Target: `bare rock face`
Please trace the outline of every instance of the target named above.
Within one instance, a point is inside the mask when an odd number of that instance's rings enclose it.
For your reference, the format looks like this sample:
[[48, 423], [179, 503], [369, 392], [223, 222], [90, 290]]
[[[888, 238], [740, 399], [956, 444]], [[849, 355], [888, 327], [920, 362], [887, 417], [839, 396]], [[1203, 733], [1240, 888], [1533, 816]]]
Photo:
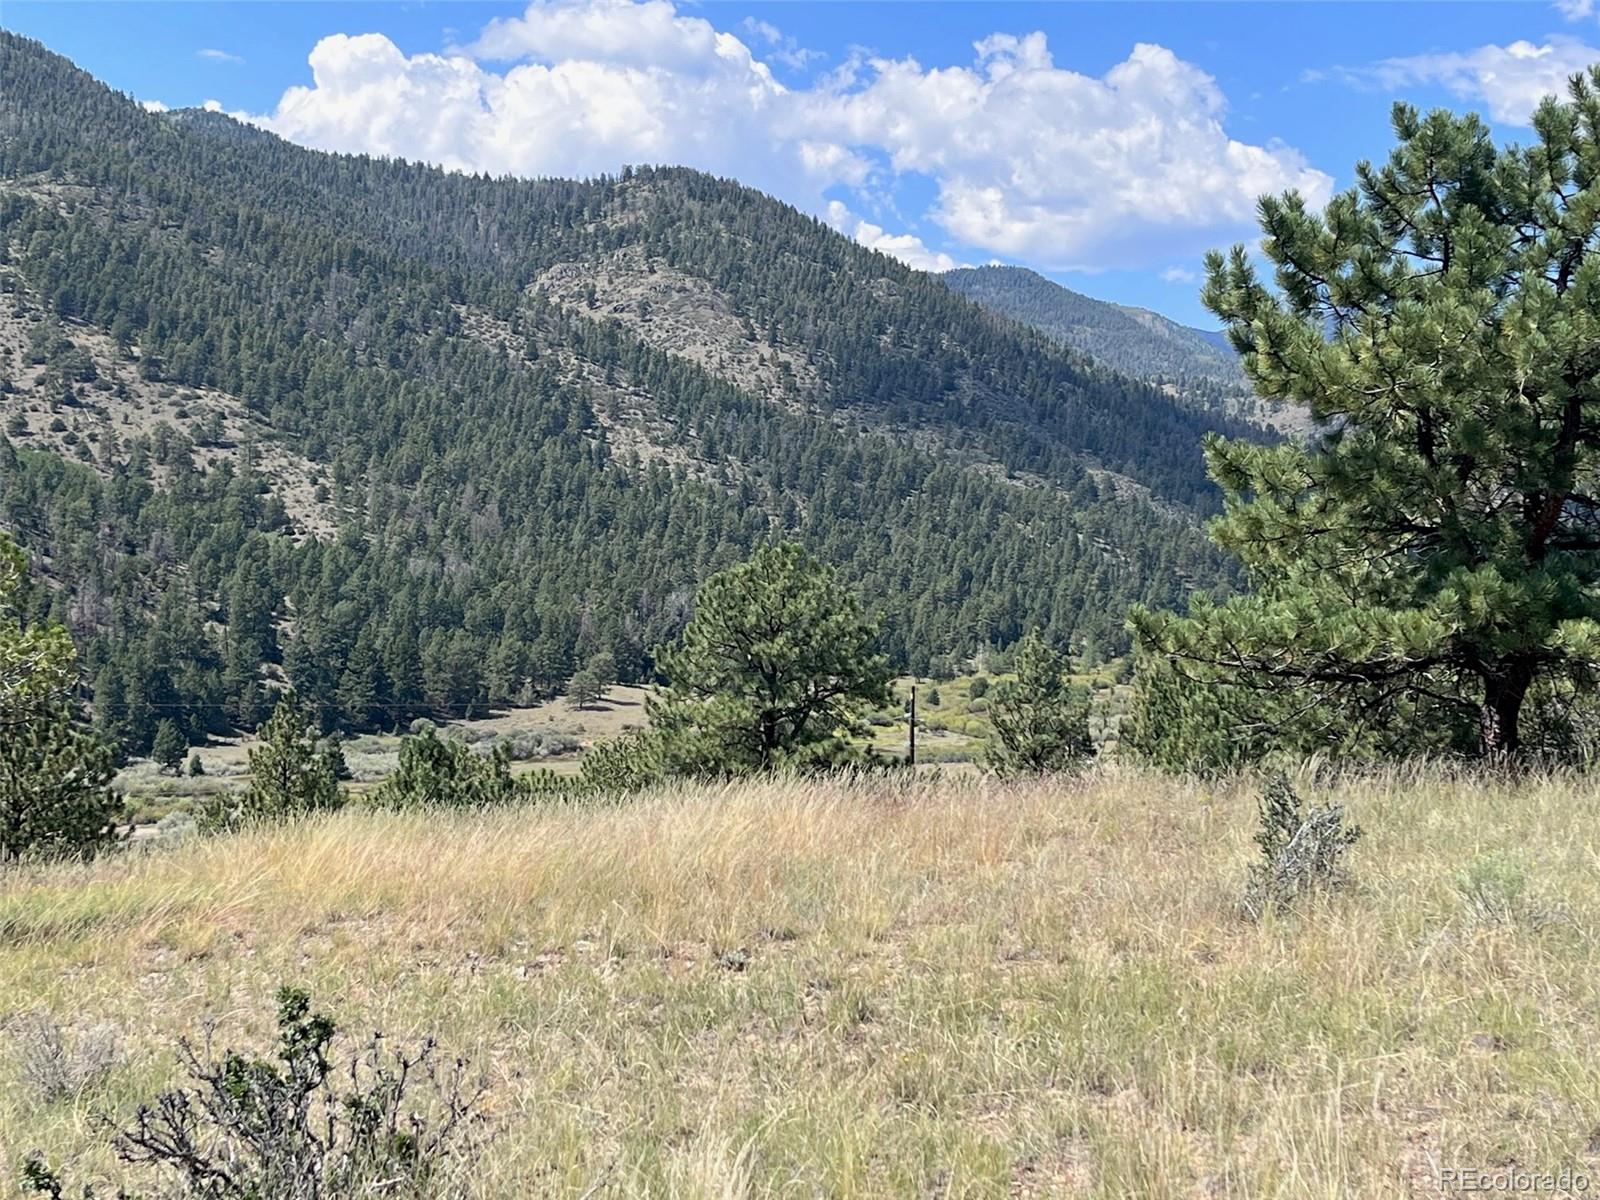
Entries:
[[748, 393], [771, 401], [799, 406], [822, 393], [825, 385], [819, 373], [802, 349], [770, 337], [738, 313], [731, 299], [717, 291], [710, 282], [649, 260], [641, 246], [617, 250], [597, 264], [563, 263], [544, 271], [531, 287], [553, 302], [595, 319], [614, 319], [655, 348], [689, 360]]

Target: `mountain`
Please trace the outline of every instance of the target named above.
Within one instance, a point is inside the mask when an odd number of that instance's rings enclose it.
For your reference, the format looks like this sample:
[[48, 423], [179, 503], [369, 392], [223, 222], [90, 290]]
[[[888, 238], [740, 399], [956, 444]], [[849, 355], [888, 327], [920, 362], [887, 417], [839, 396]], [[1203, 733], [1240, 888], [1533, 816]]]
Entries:
[[260, 142], [276, 140], [275, 135], [251, 125], [240, 122], [219, 111], [198, 107], [185, 107], [160, 111], [161, 119], [173, 125], [190, 127], [196, 131], [218, 138]]
[[590, 181], [489, 179], [392, 161], [308, 151], [214, 113], [151, 114], [32, 41], [0, 33], [0, 407], [0, 521], [44, 567], [33, 607], [67, 622], [83, 646], [98, 720], [137, 749], [166, 715], [194, 736], [254, 725], [272, 688], [292, 683], [331, 726], [359, 729], [481, 709], [557, 688], [589, 654], [611, 653], [625, 681], [649, 677], [651, 648], [680, 629], [697, 581], [772, 536], [796, 537], [833, 564], [885, 615], [884, 651], [919, 672], [1037, 625], [1086, 652], [1120, 648], [1126, 603], [1177, 604], [1193, 585], [1229, 587], [1236, 577], [1198, 530], [1217, 503], [1198, 450], [1206, 429], [1257, 437], [1249, 425], [1176, 402], [1160, 389], [1092, 363], [758, 192], [685, 169], [638, 170]]
[[1140, 378], [1182, 386], [1209, 385], [1208, 392], [1247, 395], [1251, 392], [1236, 357], [1223, 334], [1184, 326], [1149, 310], [1108, 303], [1067, 289], [1025, 268], [1002, 266], [956, 269], [939, 276], [949, 287], [990, 310], [1020, 322], [1123, 373]]

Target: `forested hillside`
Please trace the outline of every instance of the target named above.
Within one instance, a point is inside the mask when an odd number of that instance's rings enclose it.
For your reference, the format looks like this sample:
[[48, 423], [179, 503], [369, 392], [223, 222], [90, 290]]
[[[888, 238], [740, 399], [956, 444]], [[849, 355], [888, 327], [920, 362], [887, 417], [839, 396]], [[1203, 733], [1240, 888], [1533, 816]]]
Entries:
[[590, 182], [494, 180], [386, 161], [306, 151], [217, 114], [147, 113], [33, 42], [0, 33], [0, 402], [0, 521], [43, 567], [32, 605], [66, 622], [82, 646], [97, 721], [135, 749], [169, 716], [190, 736], [257, 724], [273, 688], [291, 682], [328, 726], [388, 727], [422, 713], [461, 714], [558, 688], [589, 654], [611, 653], [624, 680], [649, 677], [652, 647], [681, 628], [696, 582], [781, 531], [836, 565], [886, 617], [886, 651], [895, 665], [918, 670], [1038, 626], [1088, 652], [1120, 647], [1126, 604], [1176, 605], [1192, 584], [1227, 585], [1229, 570], [1198, 529], [1216, 503], [1198, 451], [1206, 427], [1247, 434], [1249, 427], [1176, 404], [1159, 389], [1097, 367], [756, 191], [683, 169], [643, 170]]
[[1151, 311], [1098, 300], [1059, 285], [1025, 268], [1002, 266], [956, 269], [939, 276], [948, 286], [994, 312], [1007, 316], [1130, 376], [1169, 385], [1192, 399], [1220, 406], [1224, 401], [1253, 395], [1236, 355], [1221, 334], [1187, 327]]

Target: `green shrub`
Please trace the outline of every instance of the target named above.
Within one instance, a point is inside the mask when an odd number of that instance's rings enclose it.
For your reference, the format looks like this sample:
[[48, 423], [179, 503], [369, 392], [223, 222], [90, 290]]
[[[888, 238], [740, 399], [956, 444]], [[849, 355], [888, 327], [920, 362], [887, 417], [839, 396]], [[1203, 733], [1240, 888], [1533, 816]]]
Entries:
[[1479, 856], [1453, 876], [1453, 885], [1474, 919], [1490, 922], [1514, 923], [1526, 915], [1526, 900], [1530, 879], [1527, 867], [1520, 858], [1505, 851], [1497, 850]]
[[[431, 1038], [412, 1053], [388, 1051], [377, 1033], [359, 1049], [334, 1057], [335, 1023], [314, 1011], [305, 992], [284, 988], [278, 993], [278, 1051], [270, 1060], [229, 1050], [218, 1060], [180, 1039], [177, 1053], [191, 1080], [140, 1107], [131, 1125], [118, 1131], [113, 1145], [121, 1161], [179, 1179], [178, 1189], [159, 1193], [170, 1200], [329, 1200], [373, 1196], [418, 1200], [465, 1196], [472, 1159], [484, 1140], [481, 1104], [486, 1087], [468, 1078], [464, 1059], [441, 1068]], [[70, 1192], [64, 1179], [36, 1153], [23, 1163], [23, 1191], [59, 1200], [70, 1195], [94, 1199], [89, 1186]]]
[[280, 699], [268, 721], [259, 729], [260, 743], [249, 751], [250, 786], [244, 792], [217, 794], [202, 813], [202, 825], [208, 829], [234, 828], [252, 822], [294, 817], [338, 808], [344, 802], [338, 779], [348, 775], [339, 743], [322, 740], [310, 721], [309, 714], [292, 692]]
[[1270, 780], [1259, 801], [1259, 827], [1255, 839], [1262, 856], [1251, 868], [1246, 884], [1243, 908], [1250, 918], [1258, 918], [1269, 908], [1287, 908], [1304, 895], [1343, 886], [1347, 878], [1341, 859], [1362, 834], [1359, 827], [1345, 824], [1345, 811], [1342, 805], [1325, 805], [1308, 809], [1284, 775]]
[[424, 807], [466, 808], [506, 803], [518, 797], [518, 788], [509, 771], [509, 756], [503, 746], [496, 746], [489, 755], [477, 754], [463, 742], [441, 739], [430, 725], [418, 735], [401, 740], [398, 768], [371, 797], [374, 805], [397, 809]]
[[1001, 777], [1069, 770], [1081, 764], [1094, 753], [1088, 730], [1088, 708], [1086, 698], [1069, 682], [1065, 658], [1031, 631], [1016, 648], [1017, 678], [1003, 685], [989, 709], [993, 735], [987, 754], [988, 765]]
[[659, 736], [649, 731], [642, 731], [601, 742], [591, 747], [583, 757], [580, 775], [581, 784], [585, 789], [604, 795], [615, 795], [635, 792], [662, 782], [667, 774], [664, 749]]

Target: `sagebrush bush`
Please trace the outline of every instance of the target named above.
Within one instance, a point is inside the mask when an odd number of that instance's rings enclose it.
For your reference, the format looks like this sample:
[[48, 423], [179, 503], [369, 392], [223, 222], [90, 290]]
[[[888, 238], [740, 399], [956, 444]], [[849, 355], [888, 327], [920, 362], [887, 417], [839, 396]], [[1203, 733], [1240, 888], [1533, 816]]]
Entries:
[[[191, 1080], [140, 1107], [132, 1124], [116, 1133], [115, 1150], [123, 1163], [151, 1169], [162, 1200], [337, 1200], [374, 1195], [406, 1200], [436, 1200], [465, 1195], [473, 1158], [486, 1137], [480, 1105], [486, 1090], [481, 1081], [470, 1081], [462, 1058], [441, 1069], [431, 1038], [412, 1053], [387, 1051], [380, 1034], [336, 1061], [332, 1054], [337, 1029], [330, 1017], [312, 1011], [307, 993], [286, 987], [278, 992], [278, 1049], [271, 1060], [229, 1050], [217, 1058], [181, 1039], [177, 1053]], [[94, 1198], [92, 1186], [69, 1192], [65, 1180], [36, 1154], [23, 1165], [23, 1191], [59, 1199], [70, 1195]]]
[[1254, 839], [1262, 858], [1251, 866], [1245, 889], [1243, 907], [1248, 917], [1257, 918], [1269, 908], [1286, 908], [1308, 893], [1340, 887], [1348, 878], [1341, 859], [1362, 834], [1360, 827], [1346, 824], [1344, 806], [1331, 804], [1308, 808], [1285, 776], [1279, 775], [1268, 782], [1259, 801], [1259, 829]]
[[[526, 761], [573, 753], [581, 749], [581, 743], [577, 736], [562, 730], [527, 730], [507, 734], [495, 740], [494, 746], [503, 747], [511, 761]], [[478, 749], [488, 752], [481, 742]]]
[[172, 811], [160, 818], [155, 827], [157, 839], [161, 844], [171, 845], [199, 833], [199, 823], [193, 814], [182, 811]]
[[1526, 865], [1517, 856], [1497, 850], [1479, 856], [1455, 874], [1452, 881], [1470, 915], [1478, 921], [1514, 923], [1526, 913], [1529, 875]]
[[22, 1078], [40, 1101], [49, 1104], [76, 1097], [101, 1085], [122, 1061], [121, 1041], [117, 1029], [109, 1024], [96, 1024], [69, 1037], [52, 1015], [40, 1012], [28, 1015], [20, 1023], [15, 1038], [20, 1060]]

